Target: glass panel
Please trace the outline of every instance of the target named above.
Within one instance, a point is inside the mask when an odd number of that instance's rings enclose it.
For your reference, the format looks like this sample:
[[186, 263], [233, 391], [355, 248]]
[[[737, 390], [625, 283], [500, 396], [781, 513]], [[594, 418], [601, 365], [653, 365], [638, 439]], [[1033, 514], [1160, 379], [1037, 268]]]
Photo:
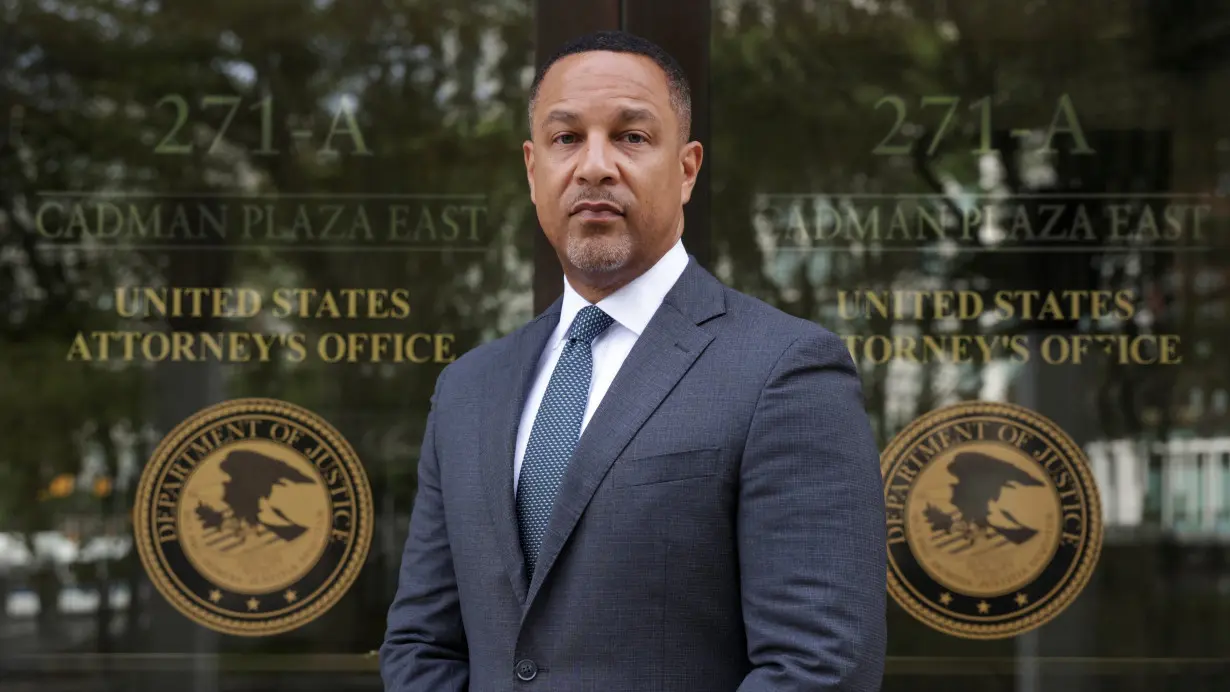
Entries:
[[[845, 2], [720, 0], [713, 4], [711, 166], [715, 268], [724, 282], [839, 334], [860, 369], [887, 476], [913, 488], [910, 501], [887, 508], [901, 540], [890, 540], [890, 663], [884, 690], [1221, 690], [1230, 685], [1230, 599], [1224, 534], [1209, 517], [1225, 517], [1224, 480], [1197, 464], [1196, 453], [1221, 465], [1227, 432], [1227, 239], [1230, 138], [1218, 114], [1230, 68], [1230, 4], [1139, 0], [1127, 2]], [[929, 451], [911, 441], [942, 430], [971, 436]], [[952, 470], [961, 451], [982, 454], [970, 477]], [[1096, 481], [1083, 449], [1098, 450], [1105, 464]]]
[[1221, 488], [1216, 513], [1218, 534], [1224, 536], [1230, 536], [1230, 453], [1222, 453], [1217, 456], [1217, 467]]
[[[416, 458], [434, 381], [446, 363], [531, 317], [533, 217], [520, 154], [533, 58], [534, 18], [528, 1], [220, 3], [108, 3], [63, 1], [0, 3], [0, 653], [0, 688], [51, 690], [381, 689], [373, 653], [381, 641], [415, 489]], [[196, 417], [214, 405], [230, 405], [211, 420]]]

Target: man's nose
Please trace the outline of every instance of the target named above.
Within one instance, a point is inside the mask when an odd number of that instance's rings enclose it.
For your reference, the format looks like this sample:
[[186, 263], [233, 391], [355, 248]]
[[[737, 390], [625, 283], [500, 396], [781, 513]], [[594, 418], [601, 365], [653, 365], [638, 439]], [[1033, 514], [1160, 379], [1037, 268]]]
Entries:
[[581, 153], [581, 159], [575, 172], [579, 182], [595, 185], [613, 180], [617, 175], [617, 170], [614, 164], [614, 149], [608, 138], [604, 135], [595, 135], [587, 138], [585, 145]]

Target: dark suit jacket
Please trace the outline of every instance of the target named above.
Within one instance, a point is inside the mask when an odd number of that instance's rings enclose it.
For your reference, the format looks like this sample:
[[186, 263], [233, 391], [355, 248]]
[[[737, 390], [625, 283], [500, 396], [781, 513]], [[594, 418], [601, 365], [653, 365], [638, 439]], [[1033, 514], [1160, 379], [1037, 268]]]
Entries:
[[885, 513], [878, 460], [855, 369], [843, 342], [832, 333], [724, 286], [690, 257], [688, 266], [637, 341], [584, 431], [562, 482], [533, 579], [527, 580], [518, 540], [512, 485], [514, 443], [523, 403], [544, 346], [559, 319], [560, 301], [507, 337], [477, 347], [446, 367], [437, 381], [419, 463], [419, 485], [380, 661], [385, 688], [392, 692], [872, 692], [880, 688], [886, 643], [886, 558]]

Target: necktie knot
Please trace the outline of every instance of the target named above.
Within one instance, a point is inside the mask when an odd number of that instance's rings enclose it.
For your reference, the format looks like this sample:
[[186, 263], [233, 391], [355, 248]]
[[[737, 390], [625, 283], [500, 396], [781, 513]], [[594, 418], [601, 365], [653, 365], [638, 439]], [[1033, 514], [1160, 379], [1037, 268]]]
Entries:
[[574, 319], [568, 333], [568, 338], [587, 345], [614, 322], [612, 318], [595, 305], [588, 305], [580, 310]]

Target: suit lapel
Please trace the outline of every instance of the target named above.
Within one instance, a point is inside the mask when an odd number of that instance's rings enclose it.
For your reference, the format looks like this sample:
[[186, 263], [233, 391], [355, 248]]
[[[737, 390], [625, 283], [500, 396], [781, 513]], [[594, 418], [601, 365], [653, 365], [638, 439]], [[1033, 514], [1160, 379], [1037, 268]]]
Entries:
[[723, 286], [691, 258], [688, 265], [636, 342], [582, 434], [561, 483], [546, 530], [537, 565], [525, 602], [526, 612], [605, 475], [617, 457], [714, 338], [697, 324], [724, 311]]
[[490, 422], [483, 430], [480, 458], [487, 505], [491, 512], [501, 560], [520, 602], [525, 603], [528, 586], [524, 559], [520, 545], [512, 484], [516, 437], [524, 403], [545, 344], [558, 323], [562, 298], [557, 301], [510, 340], [511, 363], [505, 358], [495, 358], [498, 369], [493, 375], [487, 399], [485, 420]]

